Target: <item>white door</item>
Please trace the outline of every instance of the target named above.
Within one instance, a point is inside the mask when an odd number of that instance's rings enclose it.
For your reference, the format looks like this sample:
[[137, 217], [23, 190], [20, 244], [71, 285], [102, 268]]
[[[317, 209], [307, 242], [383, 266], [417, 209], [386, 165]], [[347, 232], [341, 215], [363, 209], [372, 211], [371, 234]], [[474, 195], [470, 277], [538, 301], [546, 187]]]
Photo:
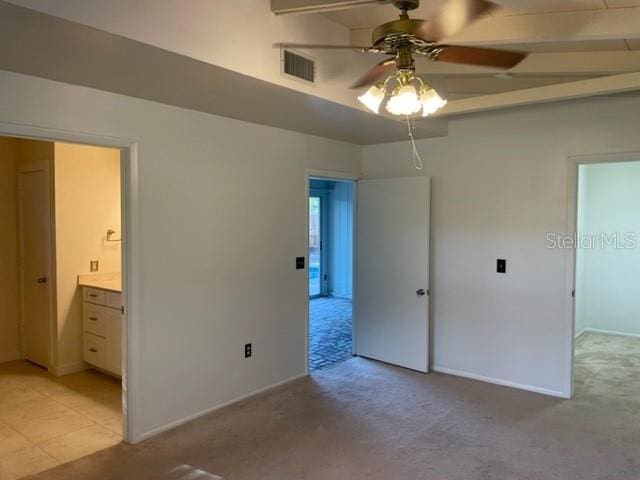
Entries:
[[21, 307], [22, 317], [23, 356], [27, 359], [47, 368], [50, 364], [51, 328], [51, 220], [48, 168], [44, 162], [35, 162], [19, 166], [18, 179], [19, 201]]
[[357, 223], [355, 328], [356, 351], [358, 355], [424, 372], [428, 371], [429, 326], [428, 322], [429, 302], [429, 237], [430, 177], [412, 177], [361, 181], [358, 184]]

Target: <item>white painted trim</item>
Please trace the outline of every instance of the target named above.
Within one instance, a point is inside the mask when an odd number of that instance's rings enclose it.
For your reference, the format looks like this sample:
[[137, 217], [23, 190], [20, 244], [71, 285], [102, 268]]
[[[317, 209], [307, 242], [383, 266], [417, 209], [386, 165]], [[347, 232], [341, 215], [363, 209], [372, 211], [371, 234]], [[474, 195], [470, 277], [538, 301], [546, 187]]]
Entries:
[[79, 372], [87, 370], [90, 368], [88, 365], [81, 361], [82, 362], [75, 362], [53, 367], [48, 370], [56, 376], [62, 376]]
[[137, 431], [137, 419], [140, 418], [141, 402], [138, 390], [140, 358], [140, 329], [141, 315], [139, 297], [141, 283], [140, 266], [139, 202], [138, 145], [134, 139], [119, 138], [91, 133], [48, 128], [37, 125], [20, 124], [8, 122], [0, 122], [0, 134], [7, 136], [52, 141], [76, 143], [97, 146], [116, 148], [121, 149], [121, 171], [123, 242], [122, 247], [123, 257], [123, 303], [125, 307], [123, 335], [123, 350], [124, 354], [123, 373], [123, 441], [130, 443], [136, 443], [142, 440], [141, 436]]
[[358, 194], [358, 182], [354, 181], [352, 185], [352, 228], [353, 232], [352, 239], [352, 273], [351, 277], [352, 287], [352, 303], [352, 355], [357, 355], [357, 338], [356, 331], [358, 314], [355, 301], [357, 288], [356, 277], [357, 240], [358, 231], [357, 224]]
[[380, 0], [334, 0], [326, 1], [298, 0], [293, 2], [290, 0], [271, 0], [271, 10], [274, 15], [309, 14], [327, 12], [378, 4]]
[[493, 384], [537, 393], [550, 396], [567, 399], [571, 398], [565, 394], [565, 392], [548, 389], [509, 381], [466, 372], [434, 365], [432, 368], [434, 372], [471, 379]]
[[526, 106], [589, 97], [599, 95], [620, 93], [640, 89], [640, 72], [631, 72], [576, 81], [493, 94], [470, 97], [451, 101], [437, 114], [435, 118], [501, 109]]
[[327, 170], [313, 169], [307, 169], [306, 171], [307, 179], [312, 178], [318, 178], [337, 181], [343, 180], [350, 181], [356, 181], [360, 179], [361, 175], [353, 173], [347, 172]]
[[[640, 145], [637, 150], [589, 154], [575, 154], [567, 157], [567, 201], [566, 234], [574, 234], [577, 229], [578, 173], [579, 165], [586, 164], [638, 161], [640, 157]], [[570, 294], [575, 289], [576, 281], [575, 274], [577, 249], [567, 249], [565, 257], [565, 346], [564, 372], [565, 382], [564, 393], [569, 398], [573, 397], [575, 388], [574, 376], [575, 338], [575, 298]]]
[[640, 338], [640, 334], [629, 333], [625, 332], [614, 331], [595, 328], [587, 327], [579, 334], [586, 333], [592, 333], [605, 335], [616, 336], [628, 337], [635, 338]]
[[305, 241], [304, 244], [304, 255], [306, 266], [304, 270], [305, 299], [304, 330], [305, 334], [304, 343], [304, 355], [305, 375], [309, 375], [309, 331], [310, 312], [309, 305], [310, 300], [309, 289], [309, 231], [309, 200], [310, 188], [311, 170], [306, 170], [304, 180], [304, 193], [303, 204], [305, 207], [305, 220], [303, 224]]
[[234, 404], [272, 390], [308, 376], [306, 373], [291, 377], [280, 382], [261, 388], [250, 393], [221, 404], [210, 407], [167, 424], [153, 429], [141, 434], [138, 441], [143, 441], [161, 433], [167, 431], [194, 420], [213, 412]]
[[0, 353], [0, 363], [3, 363], [17, 360], [21, 359], [21, 355], [20, 351], [16, 350], [17, 351]]

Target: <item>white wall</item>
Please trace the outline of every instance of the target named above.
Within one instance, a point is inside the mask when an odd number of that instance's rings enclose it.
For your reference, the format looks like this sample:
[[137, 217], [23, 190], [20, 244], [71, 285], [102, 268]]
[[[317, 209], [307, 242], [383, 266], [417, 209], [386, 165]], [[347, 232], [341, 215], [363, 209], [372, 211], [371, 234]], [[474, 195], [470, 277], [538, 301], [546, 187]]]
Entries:
[[[567, 251], [546, 249], [546, 233], [567, 230], [568, 155], [640, 150], [637, 127], [640, 122], [640, 98], [598, 98], [579, 102], [570, 102], [476, 115], [465, 118], [452, 118], [449, 137], [418, 141], [418, 147], [425, 161], [424, 171], [416, 172], [413, 168], [407, 142], [364, 147], [363, 166], [365, 176], [370, 178], [421, 175], [432, 175], [432, 308], [434, 367], [448, 371], [559, 395], [570, 392], [569, 378], [565, 373], [571, 354], [568, 342], [571, 332], [565, 312], [570, 293], [566, 283]], [[495, 274], [496, 258], [507, 258], [507, 275]]]
[[77, 145], [56, 142], [54, 147], [55, 183], [54, 193], [55, 203], [56, 269], [57, 349], [56, 367], [64, 371], [82, 368], [82, 299], [81, 290], [77, 285], [78, 275], [89, 273], [91, 260], [99, 260], [100, 273], [121, 272], [121, 258], [120, 243], [105, 242], [108, 228], [116, 231], [115, 238], [119, 238], [121, 233], [120, 208], [120, 151], [116, 149]]
[[590, 249], [586, 240], [604, 234], [608, 236], [619, 234], [621, 246], [633, 246], [623, 237], [627, 233], [633, 233], [635, 242], [640, 241], [640, 162], [633, 162], [580, 165], [580, 191], [578, 209], [578, 233], [585, 238], [583, 247], [577, 250], [576, 295], [576, 333], [580, 333], [585, 328], [640, 336], [640, 248], [619, 248], [604, 245], [599, 241]]
[[[131, 407], [139, 413], [133, 426], [134, 438], [176, 421], [270, 385], [305, 373], [305, 349], [306, 271], [295, 270], [295, 257], [305, 255], [306, 168], [358, 172], [361, 150], [357, 146], [228, 119], [103, 92], [0, 71], [0, 121], [137, 140], [139, 146], [140, 222], [141, 313], [140, 340], [139, 404]], [[253, 358], [244, 360], [243, 349], [246, 342], [253, 342]]]
[[19, 336], [18, 297], [18, 260], [17, 237], [17, 224], [16, 167], [18, 155], [16, 141], [9, 138], [0, 137], [0, 362], [14, 360], [20, 358]]
[[329, 195], [329, 226], [328, 230], [329, 244], [329, 294], [336, 297], [347, 298], [352, 298], [353, 234], [353, 185], [348, 182], [334, 182]]

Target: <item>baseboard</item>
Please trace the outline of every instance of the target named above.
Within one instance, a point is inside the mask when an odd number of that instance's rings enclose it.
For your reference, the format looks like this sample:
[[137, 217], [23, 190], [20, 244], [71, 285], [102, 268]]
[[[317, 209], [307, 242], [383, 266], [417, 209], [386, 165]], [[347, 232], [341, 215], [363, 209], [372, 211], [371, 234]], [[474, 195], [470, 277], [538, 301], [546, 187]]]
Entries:
[[587, 332], [587, 328], [584, 328], [578, 332], [575, 336], [574, 338], [577, 339], [583, 335], [583, 334]]
[[602, 334], [605, 335], [620, 336], [636, 338], [640, 338], [640, 334], [628, 333], [624, 332], [612, 331], [588, 327], [583, 330], [583, 332]]
[[71, 374], [86, 370], [90, 368], [87, 364], [81, 361], [82, 362], [78, 362], [70, 363], [55, 367], [55, 366], [50, 368], [49, 371], [56, 376], [62, 376]]
[[174, 421], [160, 427], [155, 428], [140, 435], [133, 439], [131, 443], [138, 443], [164, 432], [172, 429], [215, 411], [274, 389], [287, 384], [308, 376], [306, 373], [304, 374], [300, 374], [282, 381], [262, 388], [227, 402], [203, 410]]
[[485, 376], [438, 366], [433, 366], [432, 369], [435, 372], [471, 379], [502, 386], [529, 391], [541, 394], [565, 399], [569, 397], [564, 392], [538, 387], [509, 381]]
[[8, 362], [17, 360], [21, 359], [21, 355], [19, 351], [15, 351], [11, 352], [0, 352], [0, 363]]

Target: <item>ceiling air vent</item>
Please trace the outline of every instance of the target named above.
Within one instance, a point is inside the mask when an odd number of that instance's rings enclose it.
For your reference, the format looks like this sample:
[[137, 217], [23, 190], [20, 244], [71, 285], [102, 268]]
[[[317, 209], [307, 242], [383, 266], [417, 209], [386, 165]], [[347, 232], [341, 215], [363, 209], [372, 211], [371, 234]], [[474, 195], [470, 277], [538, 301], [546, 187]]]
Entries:
[[285, 75], [292, 76], [310, 83], [315, 83], [315, 63], [313, 59], [301, 55], [285, 49], [283, 52], [283, 72]]

